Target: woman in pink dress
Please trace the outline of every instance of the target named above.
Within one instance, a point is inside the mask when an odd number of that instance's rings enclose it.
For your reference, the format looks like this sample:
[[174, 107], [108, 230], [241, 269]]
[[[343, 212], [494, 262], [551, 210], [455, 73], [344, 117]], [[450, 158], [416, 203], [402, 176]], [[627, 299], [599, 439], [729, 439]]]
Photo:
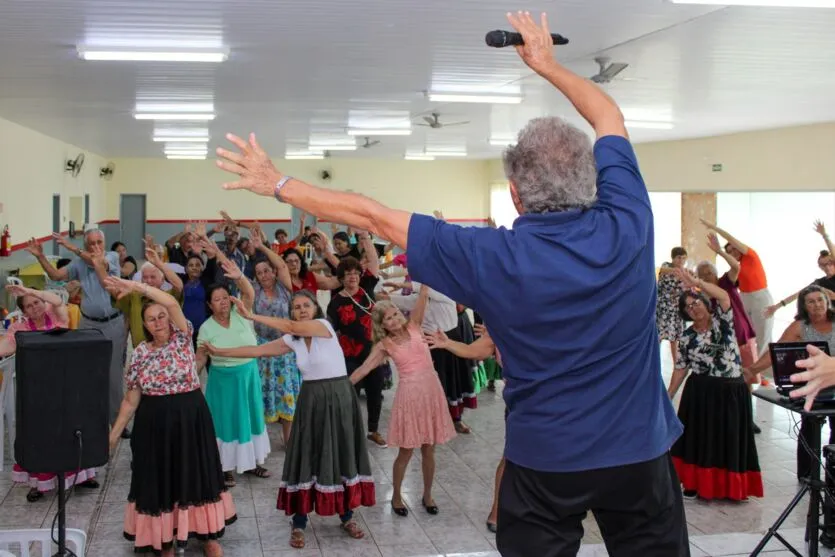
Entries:
[[397, 369], [399, 380], [393, 403], [388, 435], [388, 445], [399, 447], [399, 453], [393, 465], [394, 494], [391, 504], [395, 514], [404, 517], [408, 515], [408, 510], [402, 500], [401, 488], [407, 466], [415, 448], [421, 449], [424, 487], [422, 501], [425, 510], [430, 514], [438, 514], [439, 510], [433, 500], [431, 493], [435, 469], [434, 449], [436, 444], [444, 444], [455, 436], [455, 429], [448, 410], [447, 401], [437, 373], [433, 366], [429, 348], [420, 329], [429, 292], [424, 284], [421, 288], [419, 300], [407, 321], [398, 308], [388, 301], [381, 301], [376, 304], [372, 312], [373, 339], [376, 343], [367, 359], [349, 378], [354, 385], [388, 358], [393, 360]]
[[[53, 292], [36, 290], [17, 285], [10, 285], [6, 287], [10, 295], [15, 297], [17, 306], [24, 318], [10, 326], [4, 337], [0, 338], [0, 357], [14, 354], [16, 350], [15, 333], [21, 331], [45, 331], [68, 327], [69, 316], [68, 309], [59, 295]], [[29, 484], [30, 490], [26, 497], [29, 502], [34, 502], [42, 498], [45, 493], [58, 487], [56, 474], [46, 473], [28, 473], [15, 463], [12, 472], [12, 478], [15, 482]], [[65, 485], [67, 489], [76, 483], [78, 487], [91, 488], [98, 488], [99, 484], [95, 479], [95, 469], [91, 468], [65, 475]], [[12, 380], [8, 376], [5, 380]]]

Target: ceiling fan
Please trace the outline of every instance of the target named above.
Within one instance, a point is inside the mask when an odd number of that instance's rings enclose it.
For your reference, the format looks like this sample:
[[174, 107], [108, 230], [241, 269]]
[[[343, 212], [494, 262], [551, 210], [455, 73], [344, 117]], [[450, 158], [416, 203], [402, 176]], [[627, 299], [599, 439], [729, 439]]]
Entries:
[[79, 153], [75, 159], [69, 159], [65, 161], [65, 171], [70, 173], [74, 178], [78, 176], [83, 166], [85, 159], [84, 153]]
[[606, 84], [611, 82], [615, 77], [626, 69], [630, 65], [627, 63], [619, 63], [621, 62], [611, 63], [610, 57], [600, 56], [593, 59], [599, 66], [599, 72], [591, 77], [590, 78], [592, 81], [598, 84]]
[[361, 147], [366, 149], [374, 146], [380, 143], [382, 141], [378, 140], [372, 141], [371, 142], [370, 137], [366, 136], [364, 139], [364, 143], [359, 147]]
[[458, 122], [444, 123], [440, 122], [440, 113], [434, 112], [429, 116], [424, 116], [423, 119], [426, 123], [422, 123], [418, 122], [415, 125], [427, 127], [434, 129], [440, 129], [446, 127], [456, 126], [469, 124], [471, 121], [462, 121]]

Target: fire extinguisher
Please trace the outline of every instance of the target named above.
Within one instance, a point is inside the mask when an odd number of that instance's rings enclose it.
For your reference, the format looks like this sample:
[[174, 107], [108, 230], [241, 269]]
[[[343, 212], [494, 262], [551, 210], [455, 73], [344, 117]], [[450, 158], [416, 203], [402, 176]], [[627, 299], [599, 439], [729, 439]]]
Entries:
[[11, 252], [11, 238], [9, 228], [7, 224], [3, 229], [2, 236], [0, 236], [0, 256], [5, 257], [10, 256]]

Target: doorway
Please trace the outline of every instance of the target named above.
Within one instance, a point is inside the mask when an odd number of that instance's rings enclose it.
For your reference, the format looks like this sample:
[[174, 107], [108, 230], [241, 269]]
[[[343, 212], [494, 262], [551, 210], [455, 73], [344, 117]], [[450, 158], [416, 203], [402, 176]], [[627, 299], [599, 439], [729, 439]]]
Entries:
[[127, 247], [128, 254], [134, 257], [137, 261], [144, 260], [144, 238], [146, 231], [146, 195], [142, 194], [122, 194], [120, 197], [120, 239]]

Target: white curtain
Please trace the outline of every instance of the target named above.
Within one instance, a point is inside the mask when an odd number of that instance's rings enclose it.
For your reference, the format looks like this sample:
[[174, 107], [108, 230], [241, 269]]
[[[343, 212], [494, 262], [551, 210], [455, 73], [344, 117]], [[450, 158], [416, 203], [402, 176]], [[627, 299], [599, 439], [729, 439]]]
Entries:
[[490, 215], [498, 227], [512, 228], [513, 222], [518, 215], [510, 195], [508, 182], [494, 182], [490, 184]]

